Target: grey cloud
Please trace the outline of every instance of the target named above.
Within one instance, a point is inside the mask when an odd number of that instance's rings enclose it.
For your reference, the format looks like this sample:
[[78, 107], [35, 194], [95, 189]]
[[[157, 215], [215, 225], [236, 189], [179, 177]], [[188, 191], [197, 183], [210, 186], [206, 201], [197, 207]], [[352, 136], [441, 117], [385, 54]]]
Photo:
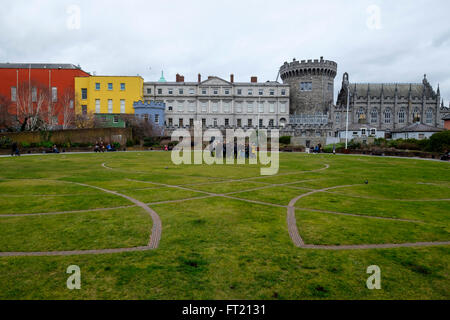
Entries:
[[[396, 82], [421, 81], [425, 72], [433, 85], [441, 84], [441, 93], [448, 102], [450, 98], [450, 52], [448, 23], [444, 14], [450, 11], [450, 3], [446, 0], [424, 1], [400, 1], [364, 0], [346, 1], [324, 0], [319, 2], [296, 0], [274, 0], [210, 1], [205, 0], [139, 1], [72, 0], [52, 1], [15, 0], [4, 3], [0, 16], [0, 62], [63, 62], [80, 64], [87, 71], [99, 74], [140, 74], [147, 80], [158, 79], [163, 69], [167, 79], [174, 79], [176, 73], [183, 73], [187, 80], [195, 80], [198, 72], [204, 76], [215, 75], [227, 78], [233, 72], [237, 81], [248, 81], [253, 74], [263, 81], [275, 79], [280, 65], [293, 59], [316, 59], [321, 56], [338, 62], [337, 90], [344, 72], [349, 72], [352, 81]], [[69, 30], [66, 25], [68, 17], [66, 10], [71, 5], [77, 5], [81, 11], [81, 26], [79, 30]], [[366, 24], [368, 17], [367, 8], [371, 5], [379, 5], [382, 29], [372, 31]]]

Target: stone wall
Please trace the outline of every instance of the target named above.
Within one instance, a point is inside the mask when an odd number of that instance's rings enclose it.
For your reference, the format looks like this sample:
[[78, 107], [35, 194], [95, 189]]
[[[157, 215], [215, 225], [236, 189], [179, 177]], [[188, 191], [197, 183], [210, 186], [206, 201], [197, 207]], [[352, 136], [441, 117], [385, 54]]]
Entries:
[[84, 129], [62, 130], [42, 132], [28, 132], [6, 133], [0, 133], [0, 137], [4, 136], [9, 137], [12, 141], [20, 143], [24, 142], [27, 143], [38, 143], [48, 141], [50, 141], [56, 144], [60, 144], [69, 142], [72, 143], [94, 143], [101, 140], [108, 143], [118, 142], [122, 145], [125, 145], [128, 139], [132, 140], [132, 132], [131, 128], [96, 128], [94, 129]]

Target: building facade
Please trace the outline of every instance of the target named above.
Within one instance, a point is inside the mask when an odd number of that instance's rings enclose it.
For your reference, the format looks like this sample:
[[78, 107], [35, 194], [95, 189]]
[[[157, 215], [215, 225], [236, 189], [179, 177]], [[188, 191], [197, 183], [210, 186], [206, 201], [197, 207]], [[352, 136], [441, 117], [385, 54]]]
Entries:
[[202, 82], [200, 73], [197, 82], [185, 82], [184, 77], [177, 74], [175, 82], [166, 82], [163, 77], [157, 82], [144, 82], [144, 100], [165, 103], [165, 124], [167, 128], [184, 127], [192, 127], [195, 121], [201, 121], [203, 127], [226, 128], [273, 128], [285, 126], [289, 120], [289, 85], [273, 82], [258, 82], [256, 77], [252, 77], [250, 82], [234, 82], [234, 75], [230, 75], [230, 81], [211, 76]]
[[143, 78], [139, 76], [92, 76], [88, 77], [75, 77], [75, 89], [76, 109], [77, 113], [86, 114], [90, 113], [95, 114], [134, 114], [133, 102], [142, 100], [143, 96], [142, 92], [143, 84]]
[[347, 100], [349, 96], [349, 124], [353, 125], [364, 124], [381, 131], [385, 131], [388, 138], [392, 132], [418, 122], [432, 127], [443, 128], [444, 124], [442, 118], [444, 113], [448, 113], [448, 108], [444, 108], [443, 103], [441, 103], [440, 90], [438, 86], [436, 92], [429, 83], [425, 75], [421, 83], [409, 83], [379, 84], [370, 83], [366, 84], [358, 83], [350, 83], [348, 74], [346, 72], [343, 77], [342, 87], [339, 93], [336, 105], [331, 115], [331, 119], [334, 123], [334, 129], [336, 132], [346, 128], [346, 120]]
[[145, 120], [152, 123], [158, 131], [162, 134], [164, 133], [165, 117], [165, 110], [166, 108], [165, 103], [152, 101], [148, 102], [139, 101], [134, 103], [133, 105], [135, 116]]
[[[444, 127], [446, 130], [450, 130], [450, 112], [448, 113], [447, 113], [443, 116], [442, 120], [444, 121]], [[450, 110], [450, 104], [448, 109]]]
[[124, 118], [119, 114], [95, 114], [95, 125], [99, 127], [108, 128], [126, 128], [126, 123]]
[[443, 128], [439, 128], [432, 126], [426, 125], [422, 123], [417, 122], [399, 129], [392, 130], [392, 139], [396, 140], [399, 139], [415, 139], [420, 140], [424, 139], [429, 138], [434, 134], [445, 130]]
[[[0, 95], [11, 101], [9, 113], [21, 121], [23, 117], [32, 117], [35, 110], [35, 116], [47, 118], [47, 121], [55, 126], [63, 126], [67, 123], [69, 115], [74, 112], [74, 99], [75, 77], [89, 77], [90, 74], [82, 70], [80, 66], [76, 66], [72, 64], [42, 64], [32, 63], [28, 64], [16, 63], [0, 63]], [[29, 103], [34, 107], [29, 109]], [[26, 105], [27, 112], [23, 111]]]
[[311, 147], [320, 143], [324, 145], [331, 134], [332, 128], [332, 123], [330, 120], [330, 115], [334, 102], [334, 81], [337, 71], [337, 63], [332, 61], [321, 59], [297, 61], [295, 58], [291, 63], [286, 62], [279, 68], [279, 73], [283, 83], [289, 85], [290, 89], [290, 111], [289, 130], [283, 133], [293, 136], [295, 143], [308, 147]]

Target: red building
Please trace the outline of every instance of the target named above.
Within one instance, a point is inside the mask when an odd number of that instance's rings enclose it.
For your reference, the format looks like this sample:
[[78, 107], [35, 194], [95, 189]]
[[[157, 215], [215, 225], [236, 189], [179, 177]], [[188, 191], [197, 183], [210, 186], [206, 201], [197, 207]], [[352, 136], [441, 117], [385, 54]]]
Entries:
[[[35, 64], [0, 63], [0, 99], [14, 121], [16, 126], [26, 123], [30, 128], [39, 123], [46, 123], [47, 127], [65, 126], [74, 114], [74, 77], [90, 76], [90, 74], [84, 71], [78, 66], [71, 64]], [[3, 117], [3, 111], [0, 117]]]
[[446, 130], [450, 130], [450, 114], [446, 114], [442, 119], [444, 120], [444, 127]]

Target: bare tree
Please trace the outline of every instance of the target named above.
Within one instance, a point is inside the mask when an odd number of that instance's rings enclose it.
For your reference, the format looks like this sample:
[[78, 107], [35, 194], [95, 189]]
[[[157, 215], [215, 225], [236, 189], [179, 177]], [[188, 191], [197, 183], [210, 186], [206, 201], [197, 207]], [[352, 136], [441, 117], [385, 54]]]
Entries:
[[77, 128], [81, 129], [88, 128], [94, 128], [95, 126], [95, 115], [91, 112], [89, 112], [85, 114], [79, 113], [74, 114], [73, 125]]
[[132, 128], [132, 133], [135, 138], [139, 139], [143, 139], [147, 137], [153, 137], [161, 135], [161, 128], [148, 119], [139, 117], [138, 115], [131, 114], [125, 115], [121, 115], [122, 120], [124, 121], [127, 127]]
[[72, 89], [67, 88], [63, 94], [62, 97], [61, 106], [61, 110], [63, 118], [63, 125], [62, 123], [63, 129], [65, 129], [72, 128], [75, 124], [75, 107], [74, 109], [75, 101], [75, 95]]
[[[18, 115], [18, 120], [20, 123], [23, 130], [32, 131], [40, 129], [46, 129], [49, 115], [49, 110], [48, 110], [50, 103], [51, 95], [48, 88], [40, 84], [33, 81], [24, 81], [18, 87], [16, 99]], [[45, 107], [47, 107], [47, 111], [45, 111]]]
[[0, 95], [0, 129], [11, 129], [14, 125], [15, 120], [14, 119], [14, 115], [10, 113], [10, 109], [12, 105], [12, 104], [11, 100], [6, 97], [2, 95]]

